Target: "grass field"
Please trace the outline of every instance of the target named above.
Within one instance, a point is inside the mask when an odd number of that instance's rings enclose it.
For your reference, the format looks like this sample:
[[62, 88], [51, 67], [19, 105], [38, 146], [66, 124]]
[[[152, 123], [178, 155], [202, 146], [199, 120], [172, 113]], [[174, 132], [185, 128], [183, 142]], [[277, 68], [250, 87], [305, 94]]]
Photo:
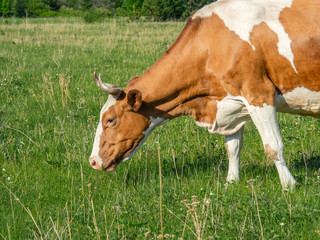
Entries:
[[[160, 239], [248, 239], [320, 239], [320, 123], [317, 119], [288, 115], [278, 115], [285, 148], [285, 156], [290, 169], [300, 186], [292, 192], [282, 190], [276, 169], [265, 156], [259, 135], [252, 122], [246, 123], [241, 165], [241, 181], [236, 184], [227, 184], [225, 180], [227, 173], [227, 160], [223, 137], [209, 134], [206, 129], [199, 129], [191, 118], [176, 119], [155, 130], [133, 159], [120, 165], [115, 172], [107, 173], [93, 170], [88, 163], [100, 109], [108, 97], [93, 83], [93, 72], [101, 72], [104, 80], [125, 87], [129, 79], [143, 73], [174, 41], [185, 24], [178, 22], [158, 23], [138, 21], [132, 22], [126, 19], [109, 19], [101, 23], [87, 24], [76, 18], [56, 18], [52, 19], [0, 19], [0, 239]], [[161, 179], [159, 174], [161, 161]]]

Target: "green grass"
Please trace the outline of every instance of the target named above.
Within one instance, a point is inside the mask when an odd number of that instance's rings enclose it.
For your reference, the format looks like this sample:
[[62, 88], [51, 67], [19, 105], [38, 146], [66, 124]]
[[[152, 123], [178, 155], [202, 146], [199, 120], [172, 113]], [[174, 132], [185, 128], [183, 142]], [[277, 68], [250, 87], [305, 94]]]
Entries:
[[[288, 115], [278, 115], [285, 148], [285, 156], [291, 172], [301, 185], [292, 192], [283, 191], [274, 165], [266, 157], [257, 131], [251, 121], [246, 125], [241, 165], [241, 181], [237, 184], [227, 184], [225, 180], [227, 173], [227, 160], [223, 137], [209, 134], [206, 129], [199, 129], [189, 117], [174, 120], [156, 130], [133, 159], [120, 165], [116, 171], [109, 174], [93, 170], [88, 163], [100, 109], [108, 97], [97, 88], [93, 81], [93, 72], [101, 72], [104, 80], [125, 87], [129, 79], [142, 73], [163, 54], [176, 38], [185, 24], [180, 22], [157, 23], [149, 22], [131, 22], [126, 19], [110, 19], [94, 24], [87, 24], [78, 18], [65, 18], [41, 19], [0, 19], [0, 224], [0, 239], [156, 239], [163, 232], [165, 239], [320, 239], [320, 123], [317, 119]], [[162, 183], [162, 200], [160, 198], [159, 157], [161, 161]]]

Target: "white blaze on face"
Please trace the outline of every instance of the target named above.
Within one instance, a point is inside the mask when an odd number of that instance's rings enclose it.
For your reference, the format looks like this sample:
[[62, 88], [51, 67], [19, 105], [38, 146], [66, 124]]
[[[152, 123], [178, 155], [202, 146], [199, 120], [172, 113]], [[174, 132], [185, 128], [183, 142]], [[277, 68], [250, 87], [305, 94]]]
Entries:
[[279, 20], [280, 13], [284, 8], [291, 7], [292, 3], [292, 0], [270, 0], [266, 1], [262, 0], [222, 0], [206, 6], [201, 9], [194, 14], [192, 18], [199, 17], [204, 18], [209, 17], [214, 13], [218, 15], [229, 29], [234, 32], [242, 39], [250, 44], [255, 51], [255, 47], [250, 43], [250, 34], [255, 26], [265, 22], [270, 28], [270, 29], [276, 33], [279, 41], [277, 45], [279, 53], [290, 61], [293, 68], [297, 73], [294, 63], [294, 56], [291, 49], [291, 40]]
[[112, 106], [116, 103], [116, 99], [111, 95], [109, 95], [108, 99], [102, 109], [100, 113], [100, 117], [98, 126], [97, 127], [93, 145], [93, 148], [90, 157], [91, 158], [95, 159], [95, 160], [99, 166], [102, 166], [102, 160], [98, 153], [99, 153], [99, 149], [101, 136], [102, 132], [102, 117], [105, 112]]

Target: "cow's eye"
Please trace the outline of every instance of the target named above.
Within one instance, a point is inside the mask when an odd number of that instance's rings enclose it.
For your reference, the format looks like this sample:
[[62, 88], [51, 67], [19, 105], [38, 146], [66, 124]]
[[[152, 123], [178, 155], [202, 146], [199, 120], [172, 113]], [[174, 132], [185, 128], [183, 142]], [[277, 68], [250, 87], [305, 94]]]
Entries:
[[105, 126], [107, 127], [113, 125], [114, 123], [114, 118], [108, 118], [105, 122]]

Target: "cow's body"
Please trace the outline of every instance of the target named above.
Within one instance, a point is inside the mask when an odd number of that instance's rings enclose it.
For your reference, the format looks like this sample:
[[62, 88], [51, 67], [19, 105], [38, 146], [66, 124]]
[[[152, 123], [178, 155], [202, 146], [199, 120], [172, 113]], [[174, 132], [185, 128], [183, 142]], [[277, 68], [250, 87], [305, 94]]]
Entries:
[[[295, 182], [286, 165], [283, 156], [283, 145], [275, 111], [320, 117], [320, 2], [316, 0], [222, 0], [204, 7], [193, 15], [172, 47], [152, 66], [140, 77], [130, 81], [126, 89], [110, 97], [101, 112], [101, 122], [98, 127], [90, 162], [95, 169], [114, 170], [118, 163], [129, 158], [134, 154], [154, 128], [173, 118], [186, 115], [192, 116], [200, 127], [208, 127], [210, 132], [225, 135], [229, 164], [228, 180], [239, 181], [239, 162], [242, 140], [243, 126], [248, 120], [252, 119], [260, 134], [267, 154], [275, 163], [283, 186], [292, 188]], [[106, 123], [110, 117], [118, 120], [110, 125]]]

